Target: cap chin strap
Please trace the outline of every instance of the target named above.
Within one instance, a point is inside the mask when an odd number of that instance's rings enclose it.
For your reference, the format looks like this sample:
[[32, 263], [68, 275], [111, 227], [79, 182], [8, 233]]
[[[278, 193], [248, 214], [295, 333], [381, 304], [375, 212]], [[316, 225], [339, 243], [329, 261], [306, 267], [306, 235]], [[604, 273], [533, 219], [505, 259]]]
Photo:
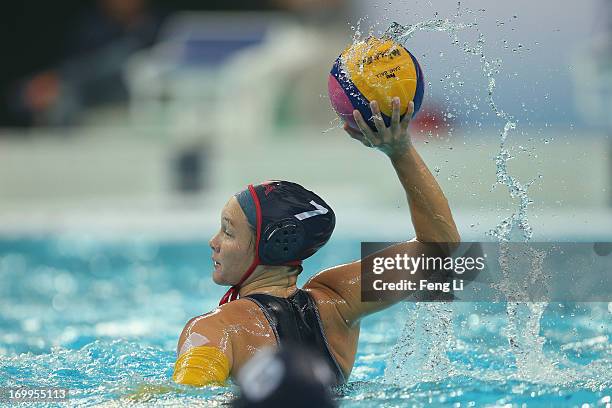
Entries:
[[[259, 245], [261, 234], [262, 215], [261, 214], [261, 206], [253, 185], [249, 183], [248, 189], [255, 204], [257, 221], [256, 222], [256, 234], [255, 257], [252, 263], [248, 269], [243, 275], [239, 282], [231, 287], [225, 294], [220, 301], [219, 306], [230, 302], [239, 298], [239, 291], [240, 287], [251, 275], [258, 265], [260, 265], [259, 250]], [[302, 260], [288, 262], [283, 265], [290, 266], [297, 266], [302, 264]]]
[[252, 274], [255, 269], [259, 264], [258, 256], [256, 256], [253, 262], [249, 268], [245, 273], [237, 284], [232, 286], [225, 294], [220, 301], [219, 306], [224, 305], [222, 304], [228, 303], [239, 298], [239, 290], [242, 283]]

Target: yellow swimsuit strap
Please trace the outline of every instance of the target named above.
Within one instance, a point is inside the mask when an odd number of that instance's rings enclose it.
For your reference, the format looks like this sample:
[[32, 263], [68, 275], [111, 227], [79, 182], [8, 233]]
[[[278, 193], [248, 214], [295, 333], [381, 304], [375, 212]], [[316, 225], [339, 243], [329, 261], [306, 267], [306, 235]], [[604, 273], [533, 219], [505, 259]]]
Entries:
[[176, 383], [197, 386], [201, 386], [214, 384], [223, 385], [229, 376], [230, 371], [229, 362], [224, 353], [216, 347], [206, 346], [198, 346], [190, 349], [179, 357], [175, 363], [173, 379]]

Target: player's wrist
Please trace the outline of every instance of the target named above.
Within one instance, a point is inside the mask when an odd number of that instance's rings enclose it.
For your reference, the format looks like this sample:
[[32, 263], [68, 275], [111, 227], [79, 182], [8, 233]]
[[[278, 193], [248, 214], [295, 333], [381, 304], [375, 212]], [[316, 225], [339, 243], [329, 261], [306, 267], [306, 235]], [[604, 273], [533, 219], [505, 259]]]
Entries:
[[392, 162], [399, 162], [410, 159], [413, 150], [413, 146], [409, 139], [407, 140], [403, 140], [402, 142], [395, 145], [390, 149], [385, 152]]

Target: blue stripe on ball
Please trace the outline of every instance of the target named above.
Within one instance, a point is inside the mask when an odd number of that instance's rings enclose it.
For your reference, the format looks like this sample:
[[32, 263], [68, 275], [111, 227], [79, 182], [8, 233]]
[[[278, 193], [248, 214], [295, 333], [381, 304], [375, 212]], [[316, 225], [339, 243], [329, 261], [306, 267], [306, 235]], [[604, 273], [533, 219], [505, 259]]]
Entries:
[[414, 111], [412, 116], [414, 117], [420, 109], [423, 100], [424, 92], [424, 80], [422, 71], [420, 65], [415, 57], [406, 49], [412, 60], [416, 68], [417, 74], [417, 86], [415, 91], [415, 95], [413, 99], [414, 105]]
[[[371, 129], [376, 132], [377, 130], [373, 119], [372, 118], [373, 114], [369, 106], [369, 101], [367, 99], [359, 90], [350, 79], [345, 71], [340, 68], [342, 58], [338, 57], [335, 62], [330, 73], [338, 80], [345, 94], [346, 94], [354, 108], [358, 110], [366, 121]], [[386, 126], [390, 126], [391, 121], [390, 117], [381, 112], [382, 117]]]

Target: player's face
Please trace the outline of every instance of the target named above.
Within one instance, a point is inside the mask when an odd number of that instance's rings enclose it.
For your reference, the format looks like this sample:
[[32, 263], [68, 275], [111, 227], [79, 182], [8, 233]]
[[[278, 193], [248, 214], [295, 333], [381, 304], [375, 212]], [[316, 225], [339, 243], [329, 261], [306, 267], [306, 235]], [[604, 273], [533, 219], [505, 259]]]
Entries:
[[245, 215], [235, 197], [232, 197], [223, 208], [221, 216], [221, 226], [219, 231], [210, 239], [209, 244], [213, 252], [212, 256], [214, 268], [213, 275], [213, 281], [218, 284], [223, 285], [232, 285], [236, 284], [247, 270], [253, 261], [254, 257], [255, 238], [253, 232], [249, 226]]

